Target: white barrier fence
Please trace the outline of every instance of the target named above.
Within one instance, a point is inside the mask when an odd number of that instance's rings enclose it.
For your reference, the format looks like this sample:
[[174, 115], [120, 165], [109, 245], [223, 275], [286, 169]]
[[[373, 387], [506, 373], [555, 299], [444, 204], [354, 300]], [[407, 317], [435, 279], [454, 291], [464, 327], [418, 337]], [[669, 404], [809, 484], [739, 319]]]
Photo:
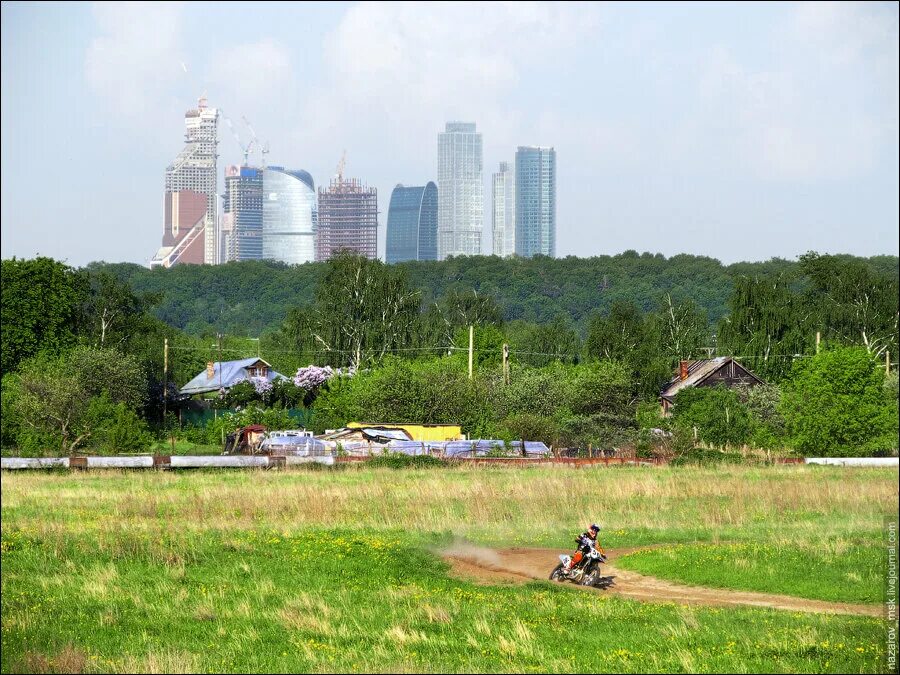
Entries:
[[840, 466], [873, 467], [896, 467], [900, 466], [900, 458], [896, 457], [869, 457], [865, 458], [805, 458], [805, 464], [812, 464]]
[[131, 457], [89, 456], [85, 458], [73, 458], [80, 461], [76, 463], [69, 458], [0, 458], [0, 470], [58, 468], [72, 468], [76, 466], [87, 468], [168, 468], [261, 468], [310, 463], [333, 465], [336, 459], [332, 456], [313, 457], [295, 456], [178, 456], [164, 457], [162, 462], [154, 462], [154, 456]]

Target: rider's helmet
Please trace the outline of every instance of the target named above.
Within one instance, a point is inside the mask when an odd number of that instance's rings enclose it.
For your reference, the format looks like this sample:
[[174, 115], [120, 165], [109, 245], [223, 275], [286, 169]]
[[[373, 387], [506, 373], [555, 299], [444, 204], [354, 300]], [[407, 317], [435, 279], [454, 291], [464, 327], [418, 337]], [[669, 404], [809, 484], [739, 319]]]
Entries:
[[600, 526], [596, 524], [591, 524], [588, 530], [588, 534], [595, 540], [600, 530]]

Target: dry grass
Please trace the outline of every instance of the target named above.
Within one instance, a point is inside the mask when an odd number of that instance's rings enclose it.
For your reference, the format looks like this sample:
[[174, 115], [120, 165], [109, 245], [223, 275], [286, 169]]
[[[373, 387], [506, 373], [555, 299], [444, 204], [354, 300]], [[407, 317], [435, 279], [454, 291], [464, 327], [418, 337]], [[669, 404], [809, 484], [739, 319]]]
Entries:
[[[693, 468], [671, 469], [547, 468], [513, 469], [475, 467], [442, 471], [396, 471], [359, 468], [341, 472], [269, 472], [182, 474], [175, 473], [3, 474], [3, 517], [53, 540], [53, 532], [93, 531], [100, 546], [115, 545], [118, 553], [148, 557], [178, 569], [184, 566], [183, 552], [177, 554], [165, 546], [167, 525], [176, 513], [181, 529], [236, 531], [263, 526], [278, 529], [313, 526], [442, 531], [482, 540], [505, 538], [513, 531], [520, 540], [536, 542], [548, 532], [567, 531], [599, 517], [612, 530], [606, 536], [643, 530], [703, 531], [714, 538], [719, 532], [763, 525], [774, 519], [795, 522], [790, 532], [772, 532], [793, 542], [808, 528], [808, 535], [820, 539], [829, 513], [841, 513], [842, 528], [869, 529], [883, 514], [898, 510], [897, 471], [789, 466], [766, 468]], [[97, 591], [108, 585], [98, 579]]]

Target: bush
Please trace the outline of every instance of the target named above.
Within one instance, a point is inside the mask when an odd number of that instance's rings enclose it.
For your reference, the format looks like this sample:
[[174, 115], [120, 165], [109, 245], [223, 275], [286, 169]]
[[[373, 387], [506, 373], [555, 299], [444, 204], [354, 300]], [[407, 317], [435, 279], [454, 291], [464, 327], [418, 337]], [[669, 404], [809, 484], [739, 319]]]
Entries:
[[421, 468], [439, 468], [448, 466], [448, 462], [439, 458], [428, 455], [419, 455], [413, 456], [400, 453], [387, 453], [385, 454], [376, 456], [367, 461], [367, 466], [378, 468], [400, 469]]
[[559, 431], [555, 421], [551, 418], [533, 414], [521, 413], [512, 415], [503, 421], [501, 426], [506, 436], [515, 440], [541, 441], [549, 446], [554, 445], [558, 442]]
[[784, 386], [780, 410], [784, 416], [787, 429], [796, 448], [808, 456], [866, 456], [888, 454], [898, 446], [898, 401], [884, 387], [884, 373], [879, 364], [863, 347], [841, 347], [827, 350], [811, 358], [798, 360], [792, 369], [791, 378]]
[[750, 416], [746, 406], [741, 402], [736, 392], [723, 386], [709, 388], [688, 387], [677, 393], [673, 410], [673, 418], [675, 425], [686, 430], [697, 429], [700, 440], [719, 447], [742, 445], [747, 442], [750, 434]]
[[726, 463], [743, 464], [748, 462], [747, 458], [739, 453], [733, 452], [728, 452], [712, 449], [695, 448], [674, 457], [670, 463], [674, 466], [697, 465], [720, 464]]
[[145, 421], [123, 403], [112, 404], [106, 396], [93, 398], [88, 413], [96, 419], [96, 429], [90, 445], [105, 454], [116, 454], [124, 452], [140, 452], [146, 449], [152, 442], [152, 437]]

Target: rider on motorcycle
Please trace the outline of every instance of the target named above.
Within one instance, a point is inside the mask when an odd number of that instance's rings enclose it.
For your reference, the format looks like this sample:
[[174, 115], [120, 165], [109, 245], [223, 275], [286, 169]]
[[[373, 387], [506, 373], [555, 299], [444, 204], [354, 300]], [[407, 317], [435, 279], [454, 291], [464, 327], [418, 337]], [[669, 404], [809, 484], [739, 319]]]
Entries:
[[576, 538], [577, 550], [571, 558], [566, 568], [567, 572], [571, 570], [595, 547], [605, 559], [603, 549], [598, 545], [597, 538], [600, 528], [598, 524], [591, 524], [587, 530]]

